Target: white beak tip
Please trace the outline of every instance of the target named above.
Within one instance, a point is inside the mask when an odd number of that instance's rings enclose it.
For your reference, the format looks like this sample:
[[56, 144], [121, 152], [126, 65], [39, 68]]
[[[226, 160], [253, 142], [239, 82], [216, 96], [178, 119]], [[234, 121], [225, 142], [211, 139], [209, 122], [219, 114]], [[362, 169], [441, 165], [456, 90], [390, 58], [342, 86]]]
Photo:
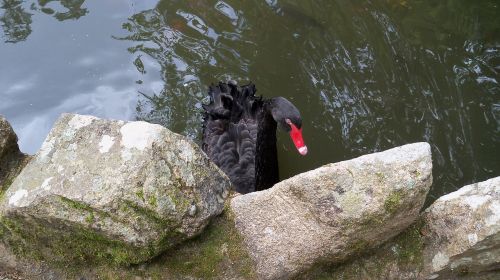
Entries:
[[303, 146], [303, 147], [298, 148], [299, 153], [302, 155], [306, 155], [308, 152], [307, 146]]

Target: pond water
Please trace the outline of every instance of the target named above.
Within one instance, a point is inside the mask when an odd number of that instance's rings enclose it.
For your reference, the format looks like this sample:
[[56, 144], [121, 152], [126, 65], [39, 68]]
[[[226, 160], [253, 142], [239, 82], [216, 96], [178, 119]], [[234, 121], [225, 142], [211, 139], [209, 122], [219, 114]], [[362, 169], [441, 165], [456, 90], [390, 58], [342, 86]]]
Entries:
[[21, 150], [35, 154], [58, 115], [66, 111], [117, 119], [142, 120], [161, 124], [198, 142], [201, 129], [201, 103], [207, 102], [206, 89], [210, 83], [232, 78], [242, 84], [251, 80], [257, 85], [258, 93], [267, 97], [283, 96], [291, 100], [302, 112], [305, 139], [310, 153], [301, 158], [286, 134], [280, 132], [278, 147], [282, 179], [326, 164], [416, 141], [428, 141], [432, 147], [434, 167], [434, 181], [429, 200], [467, 184], [500, 175], [500, 1], [442, 0], [381, 0], [363, 1], [341, 0], [228, 0], [224, 1], [174, 0], [116, 0], [110, 1], [88, 0], [0, 0], [0, 113], [9, 119], [19, 135]]

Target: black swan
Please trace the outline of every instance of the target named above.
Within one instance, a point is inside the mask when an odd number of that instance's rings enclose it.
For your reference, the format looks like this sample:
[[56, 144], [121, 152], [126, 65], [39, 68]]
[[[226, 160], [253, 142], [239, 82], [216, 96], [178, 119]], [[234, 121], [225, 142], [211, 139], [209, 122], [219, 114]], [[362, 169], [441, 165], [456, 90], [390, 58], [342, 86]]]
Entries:
[[226, 83], [221, 82], [217, 85], [211, 85], [209, 88], [210, 104], [202, 106], [205, 110], [202, 140], [202, 149], [216, 165], [225, 172], [239, 193], [247, 193], [266, 189], [271, 187], [279, 181], [279, 177], [276, 142], [276, 130], [277, 126], [289, 133], [299, 153], [303, 155], [308, 153], [302, 137], [302, 121], [298, 109], [289, 101], [282, 97], [267, 99], [255, 96], [256, 88], [254, 84], [250, 83], [241, 87], [230, 81]]

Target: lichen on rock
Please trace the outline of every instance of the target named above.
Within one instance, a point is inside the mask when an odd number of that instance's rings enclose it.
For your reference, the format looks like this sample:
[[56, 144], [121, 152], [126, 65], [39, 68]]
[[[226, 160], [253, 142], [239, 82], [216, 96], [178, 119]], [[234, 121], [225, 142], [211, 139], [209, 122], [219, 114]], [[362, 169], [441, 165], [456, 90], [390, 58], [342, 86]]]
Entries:
[[374, 279], [498, 279], [500, 272], [500, 228], [498, 207], [500, 202], [500, 176], [486, 181], [465, 186], [458, 190], [438, 199], [420, 215], [418, 221], [396, 237], [370, 253], [347, 262], [332, 269], [325, 267], [318, 267], [306, 275], [304, 279], [312, 279], [319, 275], [327, 274], [333, 279]]
[[160, 126], [143, 122], [129, 122], [104, 120], [89, 116], [64, 114], [56, 123], [39, 151], [16, 179], [0, 201], [0, 223], [3, 227], [4, 238], [11, 247], [21, 253], [36, 252], [40, 255], [35, 257], [58, 262], [93, 261], [106, 261], [123, 264], [142, 262], [179, 243], [200, 233], [212, 217], [221, 213], [230, 185], [228, 178], [218, 169], [193, 142]]
[[500, 269], [500, 176], [486, 181], [466, 186], [456, 191], [441, 197], [432, 204], [424, 213], [425, 225], [424, 229], [426, 233], [425, 240], [426, 246], [423, 252], [425, 258], [423, 271], [425, 275], [435, 275], [441, 279], [452, 278], [458, 275], [477, 273], [496, 269]]
[[236, 226], [244, 238], [247, 249], [256, 265], [256, 272], [261, 279], [284, 279], [296, 276], [321, 263], [338, 263], [377, 246], [401, 232], [416, 220], [432, 181], [432, 165], [430, 147], [427, 143], [415, 143], [341, 162], [327, 165], [280, 182], [268, 190], [244, 195], [234, 198], [231, 205], [235, 214]]

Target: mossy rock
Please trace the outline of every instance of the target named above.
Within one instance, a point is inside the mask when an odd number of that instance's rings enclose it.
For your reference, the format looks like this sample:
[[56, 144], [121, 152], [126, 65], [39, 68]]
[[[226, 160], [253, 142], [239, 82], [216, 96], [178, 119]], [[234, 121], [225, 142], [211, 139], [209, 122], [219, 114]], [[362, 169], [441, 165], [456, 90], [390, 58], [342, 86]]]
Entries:
[[[148, 262], [130, 266], [123, 265], [123, 257], [134, 252], [132, 248], [123, 247], [122, 245], [107, 241], [94, 236], [88, 236], [83, 232], [81, 236], [83, 240], [88, 239], [110, 247], [109, 253], [99, 256], [103, 259], [109, 258], [110, 262], [106, 264], [96, 262], [94, 258], [90, 259], [83, 257], [83, 261], [65, 260], [58, 262], [39, 262], [45, 259], [37, 254], [32, 253], [27, 247], [19, 254], [30, 254], [29, 259], [20, 258], [30, 263], [33, 271], [21, 271], [25, 277], [32, 277], [40, 270], [49, 271], [62, 278], [113, 279], [135, 279], [139, 277], [149, 279], [256, 279], [253, 264], [246, 251], [241, 237], [234, 226], [231, 210], [226, 209], [223, 214], [215, 218], [200, 235], [170, 249]], [[10, 228], [16, 231], [22, 230], [11, 223]], [[31, 232], [29, 238], [35, 237]], [[79, 246], [77, 250], [83, 249]]]
[[346, 280], [369, 279], [391, 279], [390, 272], [396, 272], [400, 275], [406, 275], [410, 277], [404, 279], [416, 279], [411, 277], [416, 275], [423, 269], [423, 261], [424, 239], [421, 233], [422, 228], [424, 224], [422, 219], [420, 219], [399, 235], [377, 248], [354, 256], [340, 264], [331, 264], [327, 262], [317, 264], [305, 273], [294, 279], [296, 280], [315, 279]]
[[179, 243], [194, 237], [201, 233], [211, 219], [221, 213], [230, 188], [230, 182], [226, 175], [210, 161], [197, 145], [186, 138], [158, 125], [141, 122], [129, 122], [101, 119], [90, 116], [63, 114], [57, 121], [39, 151], [20, 173], [0, 198], [0, 215], [3, 226], [2, 235], [15, 252], [36, 259], [40, 258], [53, 263], [90, 263], [134, 264], [147, 261]]
[[108, 264], [125, 265], [133, 263], [140, 263], [158, 254], [153, 243], [149, 248], [132, 246], [128, 243], [119, 241], [108, 237], [95, 231], [94, 229], [84, 227], [75, 224], [71, 225], [63, 225], [59, 223], [47, 226], [40, 224], [47, 222], [33, 217], [26, 217], [21, 219], [31, 219], [30, 223], [19, 222], [20, 217], [14, 218], [10, 217], [8, 218], [4, 217], [0, 219], [0, 227], [3, 234], [3, 240], [12, 250], [17, 255], [23, 258], [34, 260], [42, 260], [47, 261], [59, 267], [73, 266], [78, 264], [87, 265], [101, 264], [104, 263]]
[[3, 196], [7, 190], [21, 171], [32, 158], [32, 156], [26, 155], [21, 153], [17, 151], [14, 151], [4, 156], [2, 160], [0, 160], [0, 201], [3, 197]]

